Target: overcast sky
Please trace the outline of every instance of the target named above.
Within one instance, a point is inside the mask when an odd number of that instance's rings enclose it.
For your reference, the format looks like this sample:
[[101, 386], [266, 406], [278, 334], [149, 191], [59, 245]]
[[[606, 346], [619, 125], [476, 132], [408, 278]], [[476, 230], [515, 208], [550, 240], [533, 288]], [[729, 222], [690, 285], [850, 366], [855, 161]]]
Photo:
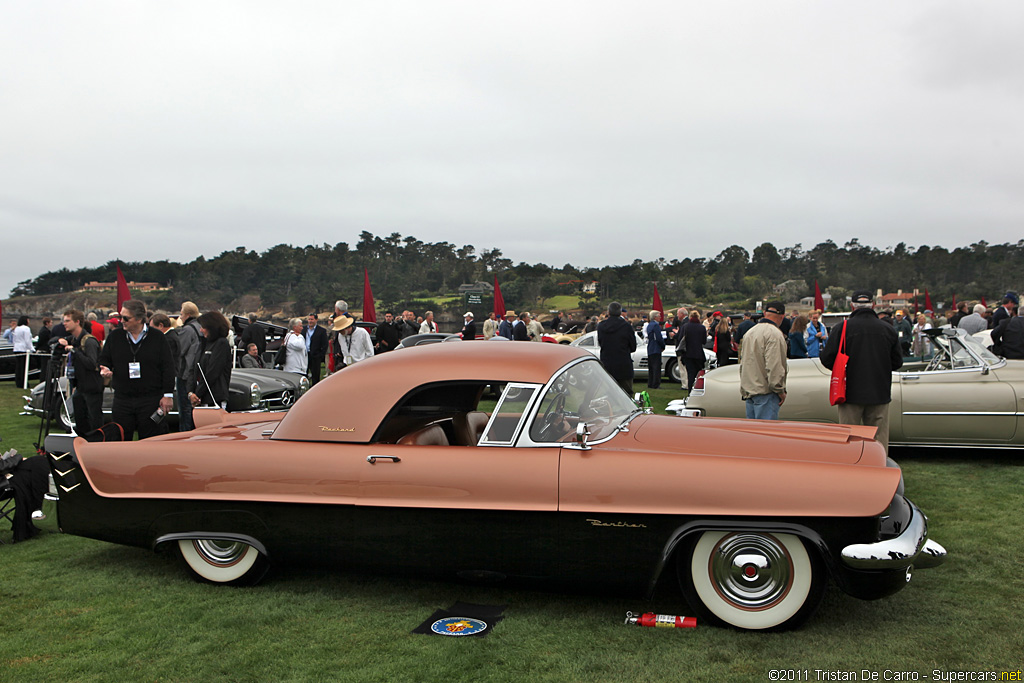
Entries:
[[188, 261], [240, 246], [262, 251], [276, 244], [355, 243], [361, 230], [498, 249], [515, 261], [596, 266], [654, 259], [712, 258], [729, 245], [847, 243], [852, 237], [876, 247], [1015, 242], [1024, 237], [1024, 39], [1024, 2], [994, 1], [725, 2], [473, 1], [186, 2], [0, 1], [0, 297], [21, 281], [49, 270], [100, 265], [111, 259]]

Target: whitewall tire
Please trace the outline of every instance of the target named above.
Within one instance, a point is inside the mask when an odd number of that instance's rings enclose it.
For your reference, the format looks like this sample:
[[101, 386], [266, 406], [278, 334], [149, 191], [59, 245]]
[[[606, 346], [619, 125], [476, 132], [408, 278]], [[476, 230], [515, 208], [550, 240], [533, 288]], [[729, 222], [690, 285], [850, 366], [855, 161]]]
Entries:
[[177, 541], [181, 558], [197, 579], [213, 583], [236, 585], [252, 585], [259, 581], [266, 572], [268, 561], [255, 547], [240, 541], [205, 539], [188, 539]]
[[789, 534], [740, 531], [707, 531], [699, 536], [686, 560], [679, 563], [680, 582], [689, 603], [706, 618], [743, 629], [755, 630], [792, 628], [805, 620], [816, 608], [824, 592], [825, 578], [821, 562], [817, 555], [809, 552], [799, 537]]

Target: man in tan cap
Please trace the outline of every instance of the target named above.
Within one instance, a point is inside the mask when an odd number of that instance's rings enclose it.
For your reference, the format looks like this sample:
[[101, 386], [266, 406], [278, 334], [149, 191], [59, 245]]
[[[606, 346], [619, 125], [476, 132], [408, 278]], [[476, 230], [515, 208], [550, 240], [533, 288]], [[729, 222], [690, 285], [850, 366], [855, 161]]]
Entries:
[[512, 327], [517, 318], [515, 311], [511, 310], [507, 310], [503, 321], [499, 325], [497, 334], [511, 340], [513, 339], [513, 329]]

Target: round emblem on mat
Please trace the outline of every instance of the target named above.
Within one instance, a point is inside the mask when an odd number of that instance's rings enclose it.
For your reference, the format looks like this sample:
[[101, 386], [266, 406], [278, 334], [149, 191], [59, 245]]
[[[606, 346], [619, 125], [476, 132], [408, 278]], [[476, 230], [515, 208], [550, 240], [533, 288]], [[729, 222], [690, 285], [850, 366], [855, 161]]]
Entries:
[[465, 617], [448, 617], [434, 622], [431, 626], [431, 630], [436, 634], [448, 636], [466, 636], [478, 634], [484, 631], [488, 626], [486, 622], [476, 619]]

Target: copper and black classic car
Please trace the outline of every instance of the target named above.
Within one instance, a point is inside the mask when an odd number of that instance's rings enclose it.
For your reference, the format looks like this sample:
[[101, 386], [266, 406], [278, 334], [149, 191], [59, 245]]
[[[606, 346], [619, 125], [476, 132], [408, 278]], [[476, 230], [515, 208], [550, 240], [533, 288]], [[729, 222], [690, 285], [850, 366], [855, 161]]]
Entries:
[[[91, 443], [69, 437], [47, 441], [59, 496], [59, 525], [64, 532], [115, 543], [174, 550], [198, 579], [219, 583], [248, 585], [261, 579], [269, 566], [312, 561], [350, 569], [622, 587], [642, 596], [664, 582], [677, 582], [697, 614], [747, 630], [795, 626], [815, 609], [829, 580], [853, 596], [872, 600], [906, 587], [913, 569], [940, 565], [946, 552], [928, 537], [926, 516], [902, 495], [902, 474], [864, 427], [680, 418], [654, 415], [637, 407], [587, 351], [562, 345], [461, 342], [430, 345], [378, 356], [348, 367], [314, 386], [285, 414], [214, 414], [214, 424], [189, 432], [124, 443]], [[504, 386], [495, 405], [480, 403], [490, 385]]]

